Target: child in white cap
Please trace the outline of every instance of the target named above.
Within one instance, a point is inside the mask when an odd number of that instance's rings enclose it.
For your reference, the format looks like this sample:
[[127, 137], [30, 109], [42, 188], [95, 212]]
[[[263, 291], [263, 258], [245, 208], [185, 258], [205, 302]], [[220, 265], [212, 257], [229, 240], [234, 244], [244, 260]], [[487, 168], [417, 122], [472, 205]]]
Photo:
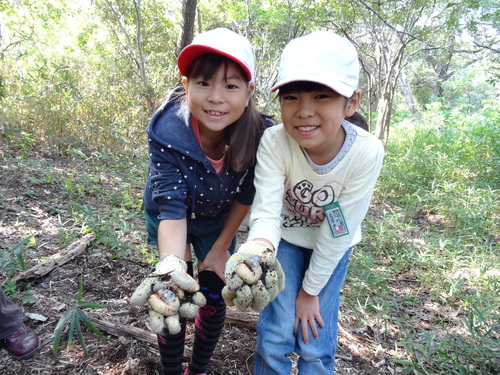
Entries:
[[283, 123], [265, 130], [258, 150], [255, 180], [256, 194], [250, 217], [250, 233], [244, 247], [261, 246], [262, 240], [275, 250], [285, 275], [285, 289], [261, 311], [257, 331], [254, 374], [289, 374], [293, 365], [287, 355], [294, 352], [299, 356], [297, 366], [299, 374], [329, 375], [334, 373], [340, 291], [345, 278], [351, 248], [361, 241], [361, 224], [368, 210], [374, 187], [383, 163], [384, 149], [380, 140], [364, 130], [344, 120], [355, 112], [359, 105], [361, 93], [358, 89], [359, 64], [356, 48], [346, 39], [328, 31], [317, 31], [291, 41], [283, 50], [277, 82], [272, 91], [278, 90]]
[[[149, 173], [143, 197], [149, 244], [157, 244], [160, 261], [156, 268], [163, 273], [173, 271], [187, 271], [192, 275], [191, 246], [198, 261], [198, 283], [207, 303], [199, 309], [195, 319], [195, 334], [191, 361], [184, 374], [204, 374], [222, 331], [225, 322], [226, 306], [220, 293], [224, 285], [225, 263], [234, 251], [236, 232], [252, 204], [255, 191], [253, 183], [256, 150], [264, 128], [273, 121], [257, 112], [252, 101], [254, 87], [254, 56], [249, 40], [223, 27], [198, 34], [191, 44], [183, 49], [178, 58], [178, 67], [182, 77], [183, 88], [174, 91], [152, 118], [147, 129], [149, 152]], [[152, 329], [157, 333], [164, 374], [182, 375], [186, 320], [180, 307], [178, 314], [179, 324], [163, 326], [164, 310], [155, 310], [157, 304], [151, 304]], [[161, 297], [168, 296], [168, 292], [160, 292]]]

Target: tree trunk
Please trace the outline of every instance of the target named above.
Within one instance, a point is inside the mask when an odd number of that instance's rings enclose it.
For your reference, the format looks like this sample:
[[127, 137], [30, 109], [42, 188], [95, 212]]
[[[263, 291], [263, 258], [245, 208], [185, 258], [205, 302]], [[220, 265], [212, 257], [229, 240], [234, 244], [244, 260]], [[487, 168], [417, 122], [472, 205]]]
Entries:
[[191, 42], [193, 35], [194, 28], [196, 17], [197, 4], [197, 0], [183, 0], [182, 15], [182, 24], [177, 43], [177, 56], [181, 51], [181, 50]]
[[139, 57], [137, 62], [144, 90], [144, 94], [148, 105], [149, 113], [152, 114], [155, 109], [152, 97], [151, 88], [149, 85], [145, 63], [145, 61], [142, 50], [142, 42], [141, 21], [140, 0], [135, 0], [134, 4], [136, 12], [136, 40], [138, 53]]
[[375, 132], [375, 136], [379, 138], [383, 143], [387, 138], [390, 122], [392, 101], [389, 93], [385, 93], [381, 98], [380, 96], [377, 107], [377, 120]]
[[418, 107], [410, 84], [408, 79], [404, 73], [404, 71], [401, 71], [399, 82], [401, 90], [405, 98], [406, 103], [411, 112], [412, 116], [414, 120], [418, 120]]
[[408, 42], [405, 42], [400, 40], [398, 44], [394, 45], [383, 39], [377, 39], [377, 58], [376, 71], [377, 77], [376, 81], [378, 98], [377, 107], [377, 120], [375, 134], [384, 144], [388, 140], [394, 95], [404, 63], [405, 55], [405, 49]]

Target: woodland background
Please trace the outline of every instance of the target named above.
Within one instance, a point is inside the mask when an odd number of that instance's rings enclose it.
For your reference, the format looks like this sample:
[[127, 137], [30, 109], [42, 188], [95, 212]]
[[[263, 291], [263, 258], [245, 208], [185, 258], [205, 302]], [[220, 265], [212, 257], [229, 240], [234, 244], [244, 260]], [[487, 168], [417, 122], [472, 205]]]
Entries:
[[[500, 374], [499, 255], [500, 125], [500, 5], [494, 0], [443, 1], [295, 0], [253, 1], [159, 0], [0, 0], [0, 212], [0, 272], [3, 290], [26, 309], [50, 317], [38, 327], [49, 347], [53, 342], [55, 325], [64, 311], [75, 304], [67, 296], [78, 292], [78, 278], [83, 279], [83, 298], [111, 302], [98, 293], [101, 283], [121, 284], [123, 289], [115, 301], [124, 301], [156, 256], [145, 244], [141, 210], [141, 196], [147, 165], [145, 129], [152, 114], [179, 80], [175, 56], [199, 32], [223, 25], [250, 38], [256, 54], [256, 101], [259, 108], [279, 120], [279, 106], [270, 90], [276, 78], [280, 52], [290, 39], [318, 29], [330, 29], [350, 39], [358, 48], [361, 65], [362, 104], [359, 112], [367, 118], [371, 130], [386, 145], [386, 160], [364, 228], [364, 241], [353, 254], [343, 297], [340, 337], [347, 352], [355, 350], [346, 344], [358, 338], [372, 357], [354, 373], [475, 374]], [[40, 278], [20, 280], [19, 273], [53, 255], [88, 232], [96, 235], [92, 247], [65, 270], [72, 282], [50, 290], [50, 298], [58, 298], [60, 309], [50, 309], [46, 287], [64, 268]], [[90, 263], [98, 259], [122, 270], [101, 275], [78, 265]], [[127, 358], [95, 358], [95, 363], [114, 361], [130, 371], [131, 345], [120, 341]], [[107, 308], [112, 316], [130, 325], [145, 325], [136, 314], [133, 320]], [[77, 372], [59, 352], [53, 360], [68, 374]], [[80, 373], [112, 373], [85, 364], [76, 360]], [[0, 372], [7, 374], [14, 364], [8, 363]], [[84, 332], [87, 341], [93, 338], [92, 332]], [[26, 368], [10, 373], [30, 373]], [[38, 364], [47, 369], [55, 363]]]

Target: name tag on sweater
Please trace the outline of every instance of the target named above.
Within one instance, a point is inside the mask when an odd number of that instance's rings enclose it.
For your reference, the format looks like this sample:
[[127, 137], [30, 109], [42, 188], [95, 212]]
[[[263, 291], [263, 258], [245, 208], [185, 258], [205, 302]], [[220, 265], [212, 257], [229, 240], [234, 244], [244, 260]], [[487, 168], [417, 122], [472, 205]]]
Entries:
[[349, 230], [346, 223], [345, 219], [340, 206], [338, 202], [333, 202], [323, 207], [324, 213], [331, 230], [333, 237], [335, 238], [343, 236], [349, 234]]

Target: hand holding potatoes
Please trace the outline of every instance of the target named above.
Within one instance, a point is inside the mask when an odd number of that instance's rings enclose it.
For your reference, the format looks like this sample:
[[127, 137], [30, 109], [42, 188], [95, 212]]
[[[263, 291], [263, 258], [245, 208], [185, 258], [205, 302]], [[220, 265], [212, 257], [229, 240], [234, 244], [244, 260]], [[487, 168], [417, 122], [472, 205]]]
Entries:
[[231, 306], [235, 306], [240, 310], [244, 310], [248, 307], [255, 311], [260, 311], [284, 289], [285, 278], [281, 266], [269, 245], [261, 241], [250, 241], [243, 244], [236, 253], [231, 256], [226, 265], [225, 273], [226, 285], [223, 289], [222, 295], [227, 305]]

